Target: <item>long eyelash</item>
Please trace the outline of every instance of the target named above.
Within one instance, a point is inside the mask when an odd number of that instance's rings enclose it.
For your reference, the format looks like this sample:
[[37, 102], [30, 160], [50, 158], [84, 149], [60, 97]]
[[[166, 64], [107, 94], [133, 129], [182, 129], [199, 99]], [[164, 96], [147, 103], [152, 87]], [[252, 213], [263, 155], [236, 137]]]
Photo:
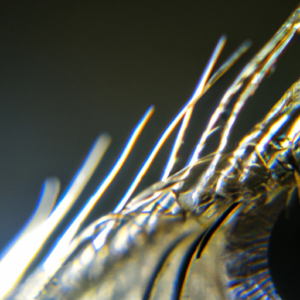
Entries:
[[[265, 250], [272, 224], [282, 206], [281, 195], [289, 199], [299, 184], [299, 117], [298, 106], [300, 91], [299, 81], [292, 86], [264, 119], [243, 139], [232, 153], [226, 152], [229, 138], [236, 119], [248, 98], [254, 93], [263, 79], [270, 71], [286, 47], [300, 28], [300, 8], [298, 8], [254, 58], [243, 69], [221, 99], [210, 119], [185, 167], [179, 172], [172, 174], [176, 158], [195, 105], [201, 97], [249, 47], [249, 42], [244, 43], [212, 76], [213, 67], [225, 43], [225, 36], [220, 39], [192, 96], [163, 133], [141, 168], [129, 189], [111, 214], [102, 217], [80, 233], [82, 225], [125, 161], [140, 133], [154, 111], [153, 107], [149, 108], [134, 130], [114, 167], [57, 241], [50, 253], [45, 256], [40, 265], [28, 275], [38, 254], [75, 202], [96, 168], [110, 143], [110, 137], [104, 134], [99, 137], [65, 193], [55, 205], [59, 189], [59, 181], [53, 178], [45, 181], [38, 208], [30, 223], [21, 233], [13, 246], [4, 254], [0, 264], [0, 298], [17, 299], [71, 299], [76, 296], [82, 299], [118, 299], [122, 296], [155, 299], [175, 294], [175, 298], [190, 297], [189, 287], [196, 264], [207, 267], [205, 259], [210, 260], [216, 250], [215, 259], [223, 263], [224, 256], [228, 262], [222, 278], [211, 269], [213, 285], [226, 280], [224, 273], [228, 275], [228, 282], [223, 282], [213, 291], [216, 295], [232, 299], [278, 297], [268, 270], [261, 271], [266, 265]], [[181, 121], [180, 127], [169, 158], [160, 181], [132, 198], [134, 191], [167, 138]], [[200, 156], [211, 134], [218, 129], [222, 132], [217, 150], [207, 156]], [[254, 228], [253, 221], [259, 213], [268, 217], [268, 207], [272, 207], [270, 219], [262, 218], [258, 220], [266, 230], [257, 229], [258, 238], [251, 235], [254, 246], [249, 245], [249, 232]], [[141, 262], [141, 274], [127, 275], [130, 261], [138, 272]], [[224, 125], [218, 124], [226, 109], [229, 113]], [[233, 96], [238, 97], [233, 106], [228, 108]], [[147, 255], [153, 260], [148, 266]], [[245, 223], [243, 228], [238, 227], [239, 222]], [[203, 282], [207, 282], [202, 273]], [[140, 278], [141, 282], [133, 285]]]

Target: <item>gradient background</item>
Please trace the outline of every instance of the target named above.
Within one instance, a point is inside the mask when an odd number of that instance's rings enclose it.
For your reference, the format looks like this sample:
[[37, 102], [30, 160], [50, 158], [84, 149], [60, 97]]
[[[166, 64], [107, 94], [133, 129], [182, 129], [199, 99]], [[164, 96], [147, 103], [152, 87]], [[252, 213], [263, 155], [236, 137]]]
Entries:
[[[211, 112], [222, 94], [243, 66], [269, 39], [297, 6], [298, 1], [156, 1], [0, 1], [0, 205], [0, 248], [4, 247], [23, 225], [34, 210], [43, 180], [49, 176], [58, 176], [64, 191], [98, 134], [105, 131], [111, 134], [113, 141], [98, 171], [79, 200], [79, 205], [91, 194], [113, 164], [135, 125], [149, 106], [155, 103], [156, 111], [124, 169], [95, 210], [94, 218], [110, 211], [125, 192], [132, 178], [161, 132], [191, 94], [217, 41], [222, 34], [227, 34], [228, 42], [218, 64], [222, 62], [246, 39], [252, 40], [253, 46], [243, 58], [198, 105], [185, 148], [180, 158], [181, 165], [198, 138]], [[234, 131], [230, 142], [233, 146], [271, 107], [300, 75], [300, 38], [297, 37], [281, 59], [274, 74], [265, 80], [255, 95], [246, 106]], [[154, 182], [159, 178], [171, 144], [167, 143], [140, 189]]]

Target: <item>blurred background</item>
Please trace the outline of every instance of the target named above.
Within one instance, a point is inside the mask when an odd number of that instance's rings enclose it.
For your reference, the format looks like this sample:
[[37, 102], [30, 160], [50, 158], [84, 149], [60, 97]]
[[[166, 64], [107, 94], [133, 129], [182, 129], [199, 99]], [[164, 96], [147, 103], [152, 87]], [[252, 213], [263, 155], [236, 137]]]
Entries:
[[[0, 248], [4, 247], [26, 222], [35, 208], [41, 186], [45, 177], [56, 176], [60, 179], [63, 192], [83, 160], [94, 140], [102, 132], [108, 132], [113, 138], [112, 144], [91, 181], [78, 201], [78, 208], [90, 196], [112, 166], [134, 127], [149, 106], [154, 103], [156, 110], [123, 170], [94, 211], [94, 219], [111, 211], [123, 194], [162, 131], [191, 95], [216, 43], [222, 34], [227, 34], [228, 41], [218, 63], [219, 66], [245, 39], [250, 39], [253, 43], [251, 48], [243, 57], [198, 104], [177, 168], [184, 165], [192, 148], [198, 139], [213, 109], [223, 93], [244, 65], [269, 39], [297, 6], [298, 1], [218, 1], [67, 1], [0, 1], [0, 215]], [[292, 43], [280, 60], [274, 73], [266, 79], [245, 107], [234, 130], [230, 142], [233, 147], [300, 76], [300, 36]], [[143, 189], [158, 180], [171, 147], [171, 139], [163, 149], [139, 189]]]

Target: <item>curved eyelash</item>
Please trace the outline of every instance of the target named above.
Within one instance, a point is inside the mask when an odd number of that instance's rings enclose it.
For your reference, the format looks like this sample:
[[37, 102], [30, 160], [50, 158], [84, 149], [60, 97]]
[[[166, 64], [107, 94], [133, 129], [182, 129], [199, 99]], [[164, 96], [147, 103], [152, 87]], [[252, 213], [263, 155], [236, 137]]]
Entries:
[[[203, 162], [200, 156], [208, 138], [213, 132], [219, 128], [217, 124], [222, 114], [226, 110], [233, 95], [239, 95], [230, 112], [229, 116], [221, 130], [221, 139], [218, 147], [211, 157], [206, 160], [208, 166], [198, 179], [194, 189], [189, 191], [192, 195], [190, 202], [184, 202], [192, 211], [200, 205], [201, 197], [215, 175], [217, 167], [226, 150], [227, 142], [236, 119], [249, 96], [253, 94], [264, 77], [271, 69], [285, 48], [300, 28], [299, 10], [296, 11], [265, 46], [244, 68], [233, 83], [227, 90], [209, 121], [184, 170], [172, 176], [170, 175], [174, 166], [178, 150], [183, 140], [184, 134], [192, 114], [194, 106], [199, 99], [227, 70], [249, 47], [249, 42], [244, 43], [209, 79], [213, 67], [225, 43], [225, 37], [221, 38], [218, 43], [193, 95], [164, 132], [140, 170], [128, 191], [108, 219], [94, 224], [93, 228], [101, 228], [92, 242], [97, 250], [104, 246], [116, 222], [138, 209], [137, 203], [145, 207], [155, 199], [160, 199], [159, 205], [163, 207], [163, 203], [168, 203], [167, 208], [176, 197], [175, 193], [181, 188], [183, 183], [195, 166]], [[15, 287], [24, 274], [29, 268], [37, 253], [76, 200], [95, 169], [109, 144], [110, 139], [107, 135], [103, 135], [98, 138], [86, 160], [76, 175], [67, 191], [51, 212], [59, 190], [59, 182], [55, 179], [46, 180], [40, 202], [40, 207], [29, 225], [9, 251], [5, 255], [0, 264], [0, 280], [3, 284], [0, 290], [0, 298], [4, 296]], [[99, 199], [129, 154], [132, 146], [154, 110], [151, 106], [137, 126], [111, 172], [72, 222], [70, 226], [60, 238], [57, 244], [43, 263], [43, 269], [47, 276], [41, 285], [46, 284], [78, 246], [78, 242], [72, 244], [75, 240], [81, 225], [95, 204]], [[161, 182], [131, 201], [130, 200], [136, 187], [166, 139], [179, 122], [182, 122], [171, 153], [161, 178]], [[262, 128], [247, 136], [232, 158], [231, 167], [223, 170], [217, 185], [217, 190], [221, 189], [224, 180], [231, 174], [233, 166], [238, 163], [239, 153], [244, 150], [243, 146], [262, 133]], [[281, 119], [270, 128], [271, 132], [267, 136], [264, 144], [262, 140], [256, 150], [259, 155], [276, 132], [284, 126], [288, 117]], [[266, 123], [273, 120], [281, 106], [277, 106], [266, 118]], [[85, 233], [84, 238], [94, 236], [95, 230], [90, 233]], [[14, 264], [18, 264], [12, 271], [7, 271]], [[163, 194], [166, 189], [168, 194]]]

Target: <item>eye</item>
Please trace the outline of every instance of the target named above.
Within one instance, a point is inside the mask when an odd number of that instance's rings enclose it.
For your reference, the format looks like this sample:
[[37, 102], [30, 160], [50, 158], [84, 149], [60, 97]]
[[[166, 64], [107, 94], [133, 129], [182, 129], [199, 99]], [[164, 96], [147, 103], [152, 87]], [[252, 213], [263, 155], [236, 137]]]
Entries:
[[[275, 35], [271, 36], [294, 8], [287, 3], [248, 3], [244, 5], [219, 1], [187, 3], [134, 3], [74, 2], [64, 1], [60, 3], [0, 3], [0, 113], [0, 250], [0, 291], [0, 299], [64, 299], [224, 299], [298, 299], [299, 265], [299, 218], [298, 196], [289, 198], [288, 213], [284, 210], [286, 200], [298, 184], [299, 112], [299, 81], [270, 109], [298, 77], [299, 38], [285, 51], [286, 47], [299, 30], [299, 6]], [[81, 195], [79, 190], [60, 218], [54, 218], [66, 194], [71, 178], [93, 141], [102, 131], [109, 132], [114, 140], [94, 174]], [[6, 252], [19, 238], [7, 243], [23, 225], [34, 210], [37, 191], [45, 177], [56, 175], [61, 180], [62, 192], [58, 193], [58, 179], [47, 179], [41, 195], [52, 185], [52, 199], [58, 199], [28, 232], [35, 237], [21, 244], [20, 250], [7, 265]], [[140, 124], [153, 113], [152, 103], [156, 105], [156, 112], [130, 154], [127, 163], [103, 196], [102, 188], [124, 154]], [[255, 46], [227, 72], [227, 67], [250, 46], [248, 40], [237, 50], [239, 43], [250, 36]], [[179, 120], [168, 141], [159, 140], [162, 131], [179, 116]], [[139, 177], [148, 161], [151, 168], [143, 176]], [[228, 37], [228, 44], [218, 59], [225, 42], [224, 32]], [[262, 51], [256, 52], [270, 38]], [[159, 142], [164, 146], [156, 153]], [[86, 207], [91, 209], [82, 217]], [[197, 84], [202, 69], [204, 73]]]
[[300, 265], [299, 253], [300, 249], [299, 237], [300, 227], [300, 215], [299, 198], [297, 194], [295, 193], [290, 204], [286, 208], [279, 216], [273, 228], [269, 246], [269, 265], [272, 278], [280, 296], [284, 299], [296, 299], [300, 297], [298, 284], [300, 279], [299, 272], [298, 272]]

